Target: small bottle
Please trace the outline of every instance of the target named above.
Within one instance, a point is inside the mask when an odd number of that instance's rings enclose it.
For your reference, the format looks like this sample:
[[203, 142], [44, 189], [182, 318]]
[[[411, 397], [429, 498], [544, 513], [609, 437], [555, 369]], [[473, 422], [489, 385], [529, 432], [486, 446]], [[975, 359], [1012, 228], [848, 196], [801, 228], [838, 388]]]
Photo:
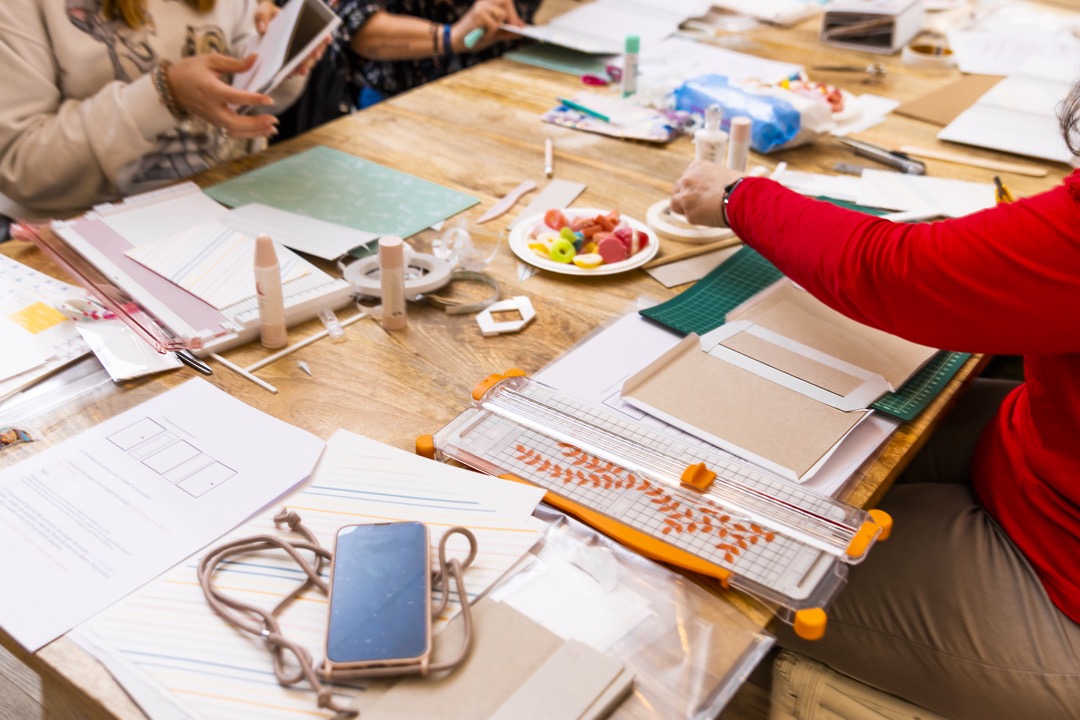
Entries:
[[382, 307], [382, 326], [387, 330], [400, 330], [405, 328], [407, 324], [404, 275], [404, 244], [402, 238], [395, 236], [385, 236], [379, 239], [379, 261]]
[[638, 56], [640, 48], [640, 39], [638, 35], [627, 35], [625, 39], [622, 77], [621, 84], [623, 97], [627, 97], [632, 95], [637, 92], [638, 69]]
[[695, 132], [694, 138], [696, 159], [720, 164], [723, 162], [728, 141], [728, 135], [720, 128], [722, 117], [722, 113], [719, 105], [714, 104], [707, 108], [705, 114], [705, 124], [703, 128]]
[[269, 235], [259, 235], [256, 239], [254, 259], [254, 269], [262, 346], [271, 349], [277, 349], [286, 345], [287, 339], [281, 272], [275, 248]]
[[746, 171], [749, 149], [751, 141], [751, 135], [752, 123], [751, 118], [744, 116], [737, 116], [731, 119], [730, 128], [730, 143], [728, 148], [727, 161], [727, 167], [742, 173]]

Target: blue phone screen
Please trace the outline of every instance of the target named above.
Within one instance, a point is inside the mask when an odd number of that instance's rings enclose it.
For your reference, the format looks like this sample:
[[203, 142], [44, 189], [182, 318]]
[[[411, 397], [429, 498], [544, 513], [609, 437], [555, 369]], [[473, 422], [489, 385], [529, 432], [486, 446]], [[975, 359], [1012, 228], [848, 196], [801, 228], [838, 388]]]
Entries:
[[328, 633], [327, 656], [331, 661], [341, 663], [417, 658], [427, 650], [429, 575], [426, 528], [421, 523], [403, 522], [385, 524], [359, 525], [342, 528], [337, 539], [333, 569], [333, 584]]

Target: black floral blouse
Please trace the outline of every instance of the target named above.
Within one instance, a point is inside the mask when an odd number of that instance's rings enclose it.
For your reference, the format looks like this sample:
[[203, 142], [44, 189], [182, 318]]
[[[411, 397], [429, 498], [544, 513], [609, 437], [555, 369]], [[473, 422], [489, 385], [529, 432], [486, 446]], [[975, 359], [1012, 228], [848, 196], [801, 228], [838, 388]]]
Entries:
[[[432, 57], [414, 60], [380, 61], [353, 56], [354, 80], [359, 85], [370, 87], [387, 98], [461, 69], [498, 56], [513, 47], [516, 43], [498, 43], [479, 52], [436, 58]], [[462, 17], [473, 4], [472, 0], [338, 0], [334, 8], [343, 21], [343, 36], [352, 37], [372, 15], [380, 11], [423, 18], [441, 24], [452, 24]], [[513, 0], [519, 14], [526, 23], [530, 23], [541, 0]]]

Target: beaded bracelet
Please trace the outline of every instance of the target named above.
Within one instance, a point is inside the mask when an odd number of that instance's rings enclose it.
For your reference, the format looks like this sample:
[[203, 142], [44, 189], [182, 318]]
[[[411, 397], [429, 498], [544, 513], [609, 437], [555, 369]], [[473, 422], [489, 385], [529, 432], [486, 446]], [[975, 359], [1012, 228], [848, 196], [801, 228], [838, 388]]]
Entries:
[[174, 97], [167, 73], [172, 64], [168, 59], [161, 59], [151, 72], [151, 79], [160, 101], [177, 121], [183, 121], [190, 118], [190, 113], [181, 107]]
[[439, 47], [439, 35], [440, 25], [437, 23], [431, 23], [432, 39], [432, 45], [433, 51], [432, 53], [433, 57], [438, 58], [440, 54]]

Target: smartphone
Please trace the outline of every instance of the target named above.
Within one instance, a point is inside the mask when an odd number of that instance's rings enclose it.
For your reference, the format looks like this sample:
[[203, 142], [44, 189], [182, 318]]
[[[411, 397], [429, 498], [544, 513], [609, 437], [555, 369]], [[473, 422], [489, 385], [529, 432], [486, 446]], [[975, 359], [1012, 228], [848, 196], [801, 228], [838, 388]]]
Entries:
[[326, 659], [333, 669], [346, 669], [414, 664], [430, 653], [431, 623], [430, 554], [428, 528], [421, 522], [390, 522], [345, 526], [338, 531], [331, 570], [329, 616], [326, 644]]

